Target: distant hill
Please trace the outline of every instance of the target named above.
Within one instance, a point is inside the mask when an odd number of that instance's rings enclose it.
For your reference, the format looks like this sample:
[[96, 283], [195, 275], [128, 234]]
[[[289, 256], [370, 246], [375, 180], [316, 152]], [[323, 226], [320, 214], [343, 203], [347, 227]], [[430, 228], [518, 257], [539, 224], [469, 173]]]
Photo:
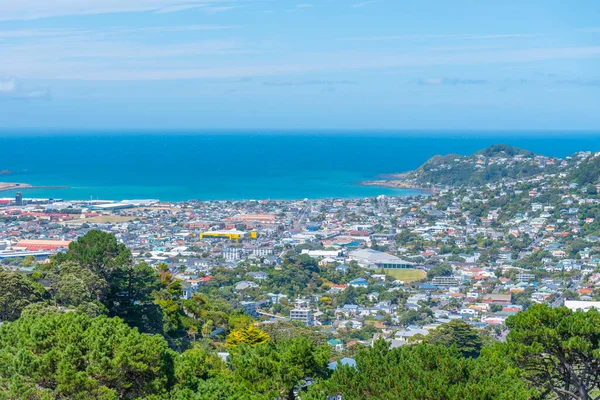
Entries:
[[496, 144], [498, 145], [493, 145], [485, 149], [479, 151], [473, 154], [473, 156], [481, 155], [487, 157], [500, 157], [505, 156], [514, 157], [519, 155], [530, 158], [534, 157], [535, 155], [533, 152], [508, 145], [500, 144]]
[[577, 167], [573, 168], [569, 174], [569, 178], [571, 182], [576, 183], [581, 186], [600, 183], [600, 156], [593, 156], [586, 159], [580, 163]]
[[464, 156], [455, 154], [434, 156], [415, 171], [403, 174], [403, 178], [411, 181], [420, 186], [439, 185], [448, 185], [459, 186], [466, 185], [475, 186], [498, 181], [503, 178], [517, 178], [530, 177], [552, 168], [552, 164], [547, 165], [544, 160], [547, 157], [540, 157], [530, 151], [513, 147], [508, 145], [498, 144], [479, 151], [469, 156]]

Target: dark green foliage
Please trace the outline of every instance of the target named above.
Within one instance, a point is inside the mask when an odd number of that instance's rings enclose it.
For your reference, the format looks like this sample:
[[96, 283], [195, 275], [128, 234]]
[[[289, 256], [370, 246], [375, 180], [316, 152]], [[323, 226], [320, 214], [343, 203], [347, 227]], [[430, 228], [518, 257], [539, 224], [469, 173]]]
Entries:
[[404, 346], [390, 350], [388, 344], [381, 340], [376, 342], [373, 347], [361, 350], [356, 357], [357, 367], [340, 366], [329, 380], [311, 390], [310, 400], [322, 399], [326, 395], [342, 394], [345, 400], [385, 400], [400, 399], [409, 400], [436, 399], [443, 400], [455, 399], [459, 400], [470, 399], [532, 399], [532, 393], [514, 371], [502, 359], [491, 360], [494, 354], [476, 359], [463, 358], [456, 350], [442, 346], [422, 345]]
[[581, 186], [592, 184], [597, 184], [600, 180], [600, 157], [594, 157], [586, 160], [580, 164], [577, 168], [573, 169], [569, 176], [569, 180], [576, 183]]
[[106, 302], [108, 308], [111, 316], [117, 316], [122, 318], [132, 325], [145, 332], [163, 332], [162, 313], [159, 308], [154, 302], [153, 293], [163, 287], [155, 270], [144, 262], [134, 266], [126, 266], [115, 269], [111, 275], [110, 282], [110, 292]]
[[80, 237], [69, 245], [69, 249], [67, 253], [57, 255], [56, 259], [58, 263], [62, 263], [66, 261], [72, 261], [80, 265], [101, 276], [106, 277], [116, 268], [132, 264], [132, 257], [130, 251], [126, 248], [124, 244], [119, 244], [114, 235], [98, 230], [92, 230], [85, 235]]
[[516, 264], [517, 266], [522, 268], [529, 269], [541, 268], [543, 265], [542, 259], [547, 258], [553, 258], [550, 252], [546, 250], [539, 250], [534, 252], [530, 255], [522, 258]]
[[527, 378], [535, 385], [543, 389], [548, 395], [553, 394], [560, 399], [576, 399], [585, 400], [598, 398], [600, 391], [600, 312], [594, 309], [587, 312], [573, 312], [565, 307], [553, 308], [543, 305], [535, 305], [526, 312], [517, 314], [506, 321], [511, 331], [507, 339], [511, 357], [525, 372]]
[[451, 276], [453, 274], [453, 270], [449, 263], [443, 263], [439, 265], [431, 268], [427, 273], [427, 278], [430, 279], [437, 277]]
[[176, 360], [174, 373], [177, 389], [190, 389], [194, 391], [198, 391], [205, 381], [225, 374], [226, 370], [226, 364], [215, 353], [210, 353], [199, 345], [182, 353]]
[[509, 145], [503, 144], [496, 144], [488, 147], [473, 154], [476, 155], [482, 155], [487, 157], [502, 156], [515, 157], [513, 156], [521, 155], [527, 157], [532, 157], [536, 155], [530, 151], [514, 147]]
[[305, 377], [317, 378], [326, 376], [328, 372], [327, 367], [329, 356], [329, 350], [328, 346], [315, 347], [309, 339], [299, 338], [275, 344], [271, 342], [254, 346], [242, 345], [235, 348], [232, 358], [233, 380], [241, 386], [253, 393], [264, 395], [268, 398], [274, 398], [293, 399], [293, 387], [302, 383]]
[[187, 315], [192, 316], [202, 327], [202, 333], [204, 336], [208, 336], [212, 330], [221, 327], [227, 329], [230, 316], [234, 314], [234, 310], [231, 305], [222, 299], [214, 298], [210, 298], [206, 295], [197, 293], [190, 299], [183, 301], [183, 307]]
[[313, 344], [317, 346], [326, 344], [328, 337], [314, 329], [309, 327], [298, 321], [294, 321], [290, 322], [278, 322], [266, 324], [260, 328], [267, 333], [275, 343], [298, 338], [305, 338], [310, 340]]
[[8, 398], [18, 398], [22, 395], [32, 399], [43, 398], [44, 393], [48, 398], [71, 399], [132, 399], [151, 394], [166, 393], [173, 376], [173, 359], [176, 354], [169, 350], [166, 342], [159, 336], [146, 336], [129, 327], [120, 320], [103, 317], [92, 318], [76, 313], [50, 313], [41, 314], [33, 313], [25, 315], [17, 321], [0, 326], [0, 393], [6, 393]]
[[83, 303], [103, 300], [107, 294], [108, 288], [108, 284], [106, 280], [90, 270], [74, 262], [66, 262], [60, 265], [59, 270], [53, 277], [53, 288], [55, 292], [55, 300], [60, 304], [64, 306], [77, 306]]
[[150, 397], [144, 400], [234, 400], [268, 400], [272, 398], [253, 393], [236, 384], [224, 376], [200, 382], [195, 390], [189, 389], [174, 390], [169, 397], [164, 397], [156, 396]]
[[39, 284], [28, 279], [25, 275], [3, 271], [0, 270], [0, 321], [9, 321], [16, 320], [20, 315], [22, 310], [29, 305], [43, 300], [45, 292], [44, 288]]
[[478, 357], [484, 342], [472, 326], [461, 320], [454, 320], [450, 322], [442, 325], [429, 333], [426, 338], [427, 343], [435, 345], [442, 345], [447, 347], [456, 346], [456, 349], [465, 357]]
[[71, 243], [66, 253], [56, 255], [48, 272], [55, 294], [55, 300], [58, 304], [69, 307], [80, 307], [80, 310], [88, 315], [105, 314], [120, 317], [132, 326], [139, 328], [142, 332], [180, 335], [184, 334], [179, 317], [180, 312], [179, 305], [169, 301], [172, 294], [168, 291], [180, 293], [179, 283], [169, 281], [162, 282], [157, 271], [145, 263], [134, 265], [130, 251], [116, 241], [115, 236], [101, 231], [93, 230]]
[[424, 185], [434, 184], [434, 185], [475, 186], [497, 181], [509, 177], [514, 178], [529, 177], [538, 174], [543, 171], [539, 166], [524, 162], [519, 163], [509, 167], [505, 165], [493, 164], [484, 165], [483, 168], [477, 167], [478, 156], [490, 158], [495, 157], [510, 158], [519, 155], [531, 160], [534, 154], [526, 150], [516, 148], [506, 145], [494, 145], [466, 157], [453, 154], [442, 156], [435, 156], [430, 159], [418, 169], [407, 174], [408, 177], [416, 179], [417, 183]]
[[400, 324], [404, 326], [415, 324], [424, 324], [434, 322], [433, 313], [431, 309], [427, 307], [422, 307], [418, 310], [408, 310], [402, 313], [400, 320]]

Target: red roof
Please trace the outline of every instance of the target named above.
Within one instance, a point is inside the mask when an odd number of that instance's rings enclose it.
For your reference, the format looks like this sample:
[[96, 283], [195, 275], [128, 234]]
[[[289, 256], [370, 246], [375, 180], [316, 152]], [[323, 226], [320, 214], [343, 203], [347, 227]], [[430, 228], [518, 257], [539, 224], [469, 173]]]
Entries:
[[348, 287], [348, 284], [331, 284], [330, 286], [333, 288], [344, 289]]
[[17, 247], [22, 247], [31, 251], [46, 250], [66, 249], [72, 241], [47, 240], [22, 240], [18, 242]]

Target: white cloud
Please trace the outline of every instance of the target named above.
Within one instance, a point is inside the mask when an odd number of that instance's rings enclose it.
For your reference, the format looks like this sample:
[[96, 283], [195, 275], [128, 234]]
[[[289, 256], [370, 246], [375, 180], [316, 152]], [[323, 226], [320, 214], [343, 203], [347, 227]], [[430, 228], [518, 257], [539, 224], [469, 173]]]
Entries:
[[[185, 57], [207, 55], [239, 54], [249, 52], [243, 48], [241, 43], [235, 40], [202, 40], [183, 43], [166, 44], [162, 45], [140, 43], [125, 41], [91, 38], [74, 38], [70, 40], [62, 38], [54, 38], [29, 44], [25, 47], [19, 44], [0, 46], [0, 52], [11, 55], [11, 64], [16, 64], [20, 62], [34, 66], [41, 66], [47, 63], [61, 63], [68, 64], [74, 60], [83, 59], [90, 59], [117, 64], [129, 59], [136, 60]], [[16, 74], [22, 76], [17, 70]]]
[[230, 25], [185, 25], [181, 26], [155, 26], [134, 28], [122, 27], [115, 27], [99, 31], [93, 30], [65, 29], [33, 29], [11, 30], [0, 30], [0, 38], [5, 42], [15, 41], [20, 39], [64, 37], [70, 39], [77, 37], [109, 37], [117, 35], [130, 34], [134, 34], [180, 32], [185, 32], [223, 30], [238, 28], [238, 26]]
[[197, 9], [204, 12], [208, 14], [215, 14], [221, 12], [229, 11], [235, 9], [244, 7], [241, 5], [229, 5], [215, 6], [207, 4], [184, 4], [182, 5], [175, 5], [159, 9], [160, 10], [155, 11], [156, 14], [164, 14], [178, 12], [188, 10]]
[[23, 89], [16, 78], [12, 77], [11, 78], [5, 79], [0, 78], [0, 101], [5, 100], [24, 100], [45, 99], [50, 98], [50, 94], [48, 91], [40, 90], [27, 90]]
[[590, 27], [592, 28], [587, 28], [579, 29], [576, 31], [582, 32], [595, 33], [600, 32], [600, 27]]
[[[116, 49], [112, 46], [103, 50], [108, 58], [100, 59], [91, 57], [65, 60], [62, 53], [56, 58], [38, 62], [21, 55], [11, 64], [0, 64], [0, 75], [10, 76], [19, 74], [25, 78], [67, 80], [130, 81], [238, 78], [295, 75], [319, 72], [334, 72], [431, 66], [509, 64], [539, 62], [560, 59], [600, 58], [600, 47], [546, 48], [533, 48], [517, 50], [434, 54], [426, 53], [399, 53], [386, 55], [367, 53], [327, 53], [299, 54], [284, 62], [262, 63], [255, 57], [229, 59], [225, 58], [205, 57], [191, 59], [185, 58], [171, 59], [173, 52], [183, 53], [194, 49], [180, 48], [171, 49], [159, 47], [121, 48], [118, 53], [124, 58], [113, 59]], [[88, 49], [92, 55], [101, 49]], [[157, 62], [155, 57], [167, 57]], [[127, 59], [127, 52], [135, 55]], [[81, 54], [86, 49], [79, 49], [77, 54]]]
[[173, 5], [165, 7], [155, 11], [156, 14], [164, 14], [177, 12], [195, 9], [201, 9], [207, 6], [205, 5], [207, 4], [181, 4], [177, 5]]
[[440, 39], [478, 40], [508, 39], [513, 38], [528, 38], [541, 36], [537, 34], [531, 34], [512, 33], [508, 34], [425, 34], [403, 35], [379, 36], [370, 36], [360, 37], [342, 38], [342, 40], [365, 41], [384, 41], [407, 40], [417, 40]]
[[444, 80], [442, 79], [444, 78], [430, 78], [424, 80], [424, 83], [433, 85], [442, 84]]
[[80, 33], [85, 31], [80, 30], [66, 29], [23, 29], [19, 30], [0, 30], [0, 39], [7, 39], [5, 40], [14, 39], [25, 38], [48, 37], [68, 36], [76, 33]]
[[5, 80], [0, 79], [0, 93], [10, 93], [15, 91], [16, 89], [16, 79], [14, 78], [10, 78]]
[[233, 8], [232, 1], [216, 0], [96, 0], [1, 0], [0, 5], [0, 20], [28, 20], [52, 17], [72, 15], [102, 14], [107, 13], [157, 11], [167, 9], [171, 7], [187, 7], [180, 10], [209, 6], [213, 6], [210, 12], [223, 11]]
[[475, 79], [453, 78], [428, 78], [426, 79], [418, 79], [416, 82], [421, 85], [450, 85], [454, 86], [461, 85], [485, 85], [489, 83], [488, 80], [482, 79]]
[[351, 7], [358, 8], [366, 6], [370, 4], [378, 3], [382, 1], [383, 0], [366, 0], [364, 1], [352, 4]]
[[205, 7], [203, 8], [204, 12], [208, 13], [209, 14], [214, 14], [222, 12], [230, 11], [231, 10], [241, 8], [246, 6], [240, 5], [230, 5], [228, 6], [211, 6]]

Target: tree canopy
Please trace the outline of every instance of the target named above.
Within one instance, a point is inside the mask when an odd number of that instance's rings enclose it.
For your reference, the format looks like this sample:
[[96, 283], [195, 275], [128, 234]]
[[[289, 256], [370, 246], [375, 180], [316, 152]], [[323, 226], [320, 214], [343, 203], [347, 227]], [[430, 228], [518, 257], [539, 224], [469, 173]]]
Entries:
[[83, 314], [50, 312], [45, 314], [29, 313], [18, 320], [0, 327], [0, 393], [8, 393], [8, 398], [31, 398], [128, 399], [138, 398], [147, 395], [167, 392], [172, 375], [174, 354], [162, 337], [144, 335], [129, 327], [120, 320], [103, 316], [91, 318]]
[[69, 245], [68, 252], [58, 255], [57, 261], [61, 262], [68, 261], [72, 261], [102, 276], [106, 277], [116, 268], [132, 264], [132, 259], [131, 252], [126, 248], [124, 244], [119, 244], [115, 236], [111, 234], [98, 230], [92, 230], [80, 237]]
[[269, 335], [263, 331], [259, 329], [253, 325], [250, 325], [244, 328], [235, 329], [228, 335], [227, 340], [227, 346], [234, 347], [243, 344], [251, 345], [258, 344], [263, 344], [269, 341], [270, 339]]
[[472, 326], [462, 320], [454, 320], [446, 324], [444, 324], [433, 330], [426, 336], [426, 342], [435, 345], [442, 345], [447, 347], [456, 346], [457, 350], [465, 357], [477, 357], [479, 354], [483, 345], [482, 339]]
[[511, 356], [515, 363], [526, 372], [526, 377], [535, 385], [544, 389], [546, 395], [553, 393], [559, 399], [577, 399], [584, 400], [600, 398], [600, 312], [594, 310], [573, 312], [565, 307], [553, 308], [543, 305], [534, 305], [527, 312], [518, 314], [508, 319], [507, 324], [511, 331], [507, 338]]
[[329, 348], [325, 346], [315, 346], [310, 340], [303, 338], [297, 338], [276, 344], [270, 341], [255, 346], [241, 345], [234, 350], [232, 359], [233, 379], [253, 393], [258, 393], [270, 398], [294, 399], [293, 389], [307, 378], [319, 378], [327, 376], [327, 364], [329, 356]]
[[530, 399], [534, 394], [521, 379], [512, 372], [504, 359], [493, 360], [491, 355], [475, 359], [465, 358], [454, 348], [421, 344], [400, 347], [391, 349], [387, 342], [380, 340], [375, 342], [373, 347], [362, 349], [356, 357], [356, 367], [340, 365], [329, 379], [311, 389], [307, 399], [313, 400], [322, 399], [327, 395], [343, 395], [344, 400], [367, 400], [371, 399], [388, 400], [403, 398], [407, 400], [436, 399], [442, 400], [457, 399]]
[[29, 305], [44, 300], [45, 290], [41, 285], [30, 280], [24, 275], [0, 270], [0, 321], [12, 321], [18, 319], [23, 309]]

